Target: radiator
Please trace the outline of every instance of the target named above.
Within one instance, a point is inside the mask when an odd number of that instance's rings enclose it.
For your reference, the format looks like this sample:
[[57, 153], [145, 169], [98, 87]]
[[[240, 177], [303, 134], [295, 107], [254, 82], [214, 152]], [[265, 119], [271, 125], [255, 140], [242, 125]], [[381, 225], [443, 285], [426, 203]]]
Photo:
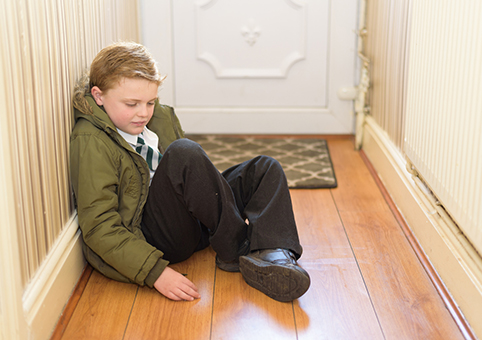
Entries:
[[410, 43], [409, 47], [404, 142], [404, 152], [424, 181], [468, 239], [481, 254], [482, 252], [482, 20], [482, 0], [425, 0], [423, 1], [412, 1]]

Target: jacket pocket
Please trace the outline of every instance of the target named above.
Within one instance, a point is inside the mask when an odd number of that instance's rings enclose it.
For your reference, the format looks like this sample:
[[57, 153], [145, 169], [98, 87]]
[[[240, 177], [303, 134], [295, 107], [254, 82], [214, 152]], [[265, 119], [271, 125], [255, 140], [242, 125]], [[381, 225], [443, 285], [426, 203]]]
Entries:
[[128, 169], [122, 177], [121, 188], [125, 188], [122, 194], [136, 199], [140, 199], [140, 193], [142, 185], [141, 177], [137, 170], [138, 169], [131, 170], [133, 169]]

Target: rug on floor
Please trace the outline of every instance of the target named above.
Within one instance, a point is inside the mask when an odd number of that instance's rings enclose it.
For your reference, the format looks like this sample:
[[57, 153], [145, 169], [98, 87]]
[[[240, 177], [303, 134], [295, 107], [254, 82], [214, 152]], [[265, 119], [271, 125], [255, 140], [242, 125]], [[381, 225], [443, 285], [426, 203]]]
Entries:
[[246, 137], [231, 137], [211, 135], [189, 135], [188, 138], [200, 144], [218, 170], [223, 171], [231, 166], [261, 155], [271, 156], [279, 161], [285, 171], [289, 188], [335, 188], [337, 183], [326, 140], [309, 138], [263, 138], [250, 136]]

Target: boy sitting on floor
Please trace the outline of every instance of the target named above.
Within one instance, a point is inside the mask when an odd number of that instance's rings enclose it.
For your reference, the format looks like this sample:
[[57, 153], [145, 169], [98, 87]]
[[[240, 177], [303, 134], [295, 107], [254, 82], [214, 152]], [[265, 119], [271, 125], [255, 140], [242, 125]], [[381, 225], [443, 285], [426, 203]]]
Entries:
[[216, 254], [216, 264], [221, 270], [240, 272], [248, 284], [278, 301], [290, 301], [303, 295], [311, 285], [309, 275], [295, 262], [302, 254], [285, 175], [278, 161], [266, 156], [260, 156], [230, 168], [220, 174], [198, 144], [185, 138], [178, 119], [172, 108], [158, 103], [158, 89], [162, 82], [154, 60], [144, 46], [134, 43], [117, 43], [102, 49], [92, 62], [89, 79], [83, 79], [77, 84], [74, 97], [75, 126], [71, 136], [71, 175], [86, 259], [95, 269], [115, 280], [153, 287], [171, 300], [192, 300], [200, 297], [196, 286], [186, 277], [170, 268], [168, 264], [186, 260], [195, 252], [211, 245]]

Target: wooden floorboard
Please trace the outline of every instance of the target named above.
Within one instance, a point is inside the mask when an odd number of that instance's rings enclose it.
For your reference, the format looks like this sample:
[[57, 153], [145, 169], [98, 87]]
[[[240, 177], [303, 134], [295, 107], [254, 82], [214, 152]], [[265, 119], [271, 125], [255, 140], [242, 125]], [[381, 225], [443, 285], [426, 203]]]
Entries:
[[240, 273], [229, 273], [221, 270], [217, 270], [216, 279], [216, 285], [214, 299], [212, 335], [212, 339], [237, 339], [241, 340], [248, 339], [289, 339], [296, 340], [295, 324], [292, 303], [283, 303], [273, 300], [245, 283]]
[[329, 148], [334, 167], [335, 173], [337, 178], [338, 186], [332, 193], [338, 209], [348, 209], [352, 211], [390, 211], [390, 210], [375, 182], [358, 152], [354, 150], [351, 140], [335, 141], [328, 141]]
[[199, 287], [202, 298], [193, 302], [173, 302], [163, 297], [153, 289], [111, 281], [93, 272], [61, 339], [301, 339], [463, 339], [462, 334], [443, 303], [365, 164], [349, 138], [332, 138], [328, 143], [338, 182], [338, 189], [291, 190], [294, 211], [304, 252], [300, 264], [311, 274], [311, 287], [305, 295], [292, 303], [276, 302], [246, 284], [239, 273], [227, 273], [216, 268], [214, 262], [215, 255], [211, 248], [197, 253], [187, 261], [173, 267], [186, 275]]
[[95, 340], [122, 339], [128, 323], [131, 311], [138, 289], [136, 285], [117, 282], [106, 278], [95, 270], [90, 277], [87, 285], [67, 327], [61, 339], [70, 340], [86, 340], [84, 339]]
[[392, 213], [383, 211], [376, 214], [363, 212], [349, 212], [343, 211], [341, 216], [356, 255], [362, 273], [385, 335], [387, 339], [463, 339], [451, 316], [445, 308], [441, 299], [396, 223]]
[[[333, 191], [338, 211], [356, 257], [381, 325], [383, 333], [387, 339], [464, 339], [414, 252], [372, 177], [368, 180], [362, 180], [360, 174], [364, 176], [369, 172], [358, 152], [345, 147], [342, 142], [334, 141], [331, 146], [335, 168], [340, 187]], [[361, 202], [350, 202], [354, 199]]]
[[61, 315], [54, 331], [51, 336], [51, 340], [60, 340], [66, 329], [78, 304], [78, 303], [81, 298], [93, 271], [93, 269], [90, 265], [86, 265], [79, 280], [76, 285], [75, 289]]
[[413, 250], [438, 293], [448, 311], [454, 320], [455, 323], [463, 335], [468, 340], [474, 340], [478, 339], [462, 313], [456, 302], [452, 297], [445, 285], [428, 258], [425, 252], [407, 224], [401, 213], [397, 208], [387, 190], [378, 176], [375, 169], [362, 150], [360, 151], [360, 155], [364, 160], [367, 167], [376, 181], [378, 187], [383, 194], [385, 199], [393, 212], [394, 216], [404, 233]]
[[291, 194], [301, 242], [305, 250], [299, 263], [310, 273], [312, 282], [309, 291], [294, 303], [295, 315], [299, 339], [383, 339], [376, 315], [367, 292], [353, 253], [347, 238], [332, 196], [329, 190], [320, 189], [318, 190], [292, 190]]
[[190, 340], [195, 333], [197, 339], [210, 339], [212, 308], [215, 272], [214, 253], [210, 247], [202, 251], [196, 253], [188, 260], [170, 267], [185, 275], [195, 283], [202, 298], [191, 302], [186, 301], [180, 302], [172, 301], [165, 298], [155, 290], [147, 287], [140, 288], [135, 301], [124, 339], [140, 340], [161, 339], [169, 339]]

